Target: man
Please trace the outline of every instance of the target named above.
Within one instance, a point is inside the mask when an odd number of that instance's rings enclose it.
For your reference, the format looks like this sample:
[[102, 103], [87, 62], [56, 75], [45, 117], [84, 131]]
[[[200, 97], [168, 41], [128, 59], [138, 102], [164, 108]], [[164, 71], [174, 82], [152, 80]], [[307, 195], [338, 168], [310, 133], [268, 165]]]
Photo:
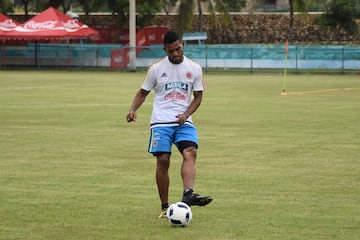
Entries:
[[143, 103], [151, 90], [155, 92], [151, 119], [150, 134], [150, 138], [148, 152], [153, 154], [157, 158], [156, 179], [161, 205], [161, 213], [159, 217], [166, 217], [166, 211], [169, 205], [168, 200], [169, 178], [168, 170], [170, 165], [171, 148], [174, 143], [183, 157], [181, 172], [183, 184], [183, 194], [182, 201], [190, 205], [204, 206], [208, 204], [212, 201], [211, 197], [198, 195], [193, 191], [196, 172], [196, 156], [198, 145], [197, 131], [192, 122], [191, 114], [197, 110], [202, 101], [203, 83], [201, 66], [187, 58], [183, 54], [184, 43], [181, 40], [176, 32], [169, 31], [164, 35], [163, 42], [164, 46], [163, 48], [168, 56], [155, 63], [150, 67], [144, 82], [142, 86], [136, 94], [126, 118], [128, 122], [136, 121], [137, 116], [136, 111]]

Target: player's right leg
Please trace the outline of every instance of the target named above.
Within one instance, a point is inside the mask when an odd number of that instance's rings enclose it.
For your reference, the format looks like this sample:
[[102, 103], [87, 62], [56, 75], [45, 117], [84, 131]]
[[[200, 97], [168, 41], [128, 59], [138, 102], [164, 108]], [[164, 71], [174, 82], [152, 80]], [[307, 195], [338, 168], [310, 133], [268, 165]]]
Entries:
[[170, 164], [170, 159], [172, 143], [172, 137], [174, 128], [170, 127], [153, 127], [150, 131], [150, 139], [149, 143], [148, 152], [152, 153], [157, 158], [156, 177], [156, 181], [158, 189], [159, 196], [161, 203], [161, 212], [159, 217], [166, 217], [166, 212], [169, 204], [168, 203], [169, 176], [168, 171]]
[[156, 176], [156, 180], [159, 196], [161, 203], [161, 212], [159, 217], [164, 218], [162, 217], [166, 217], [166, 212], [169, 204], [168, 203], [169, 178], [168, 170], [170, 165], [170, 154], [168, 153], [159, 153], [156, 155], [157, 159]]

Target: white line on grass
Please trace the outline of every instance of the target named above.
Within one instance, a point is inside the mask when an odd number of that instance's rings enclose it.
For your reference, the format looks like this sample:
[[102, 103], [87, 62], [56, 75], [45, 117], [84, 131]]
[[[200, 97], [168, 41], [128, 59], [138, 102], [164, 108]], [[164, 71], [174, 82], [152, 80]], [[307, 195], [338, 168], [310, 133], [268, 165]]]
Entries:
[[[109, 103], [105, 104], [97, 103], [91, 103], [87, 104], [61, 104], [41, 105], [0, 105], [0, 108], [3, 109], [22, 109], [20, 108], [29, 109], [39, 109], [60, 108], [72, 108], [91, 107], [95, 107], [114, 106], [130, 106], [130, 103]], [[146, 104], [151, 104], [149, 103], [143, 103]]]
[[307, 91], [293, 92], [289, 92], [286, 94], [293, 95], [303, 95], [308, 94], [325, 93], [331, 92], [344, 91], [349, 91], [360, 90], [360, 88], [345, 88], [341, 89], [327, 89], [311, 90]]

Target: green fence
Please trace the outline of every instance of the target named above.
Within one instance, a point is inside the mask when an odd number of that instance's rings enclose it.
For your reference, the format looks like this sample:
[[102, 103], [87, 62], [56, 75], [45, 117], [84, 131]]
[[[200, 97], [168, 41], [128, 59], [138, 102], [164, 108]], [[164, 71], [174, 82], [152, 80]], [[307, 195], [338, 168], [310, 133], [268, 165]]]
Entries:
[[[257, 71], [282, 70], [285, 66], [291, 71], [301, 72], [310, 70], [323, 71], [348, 72], [360, 72], [360, 46], [320, 46], [298, 45], [290, 45], [288, 49], [288, 55], [286, 61], [285, 49], [285, 45], [185, 45], [185, 55], [199, 62], [205, 70], [212, 70]], [[77, 44], [28, 44], [24, 46], [3, 46], [1, 52], [1, 63], [2, 69], [15, 68], [61, 68], [81, 69], [82, 68], [102, 68], [116, 70], [126, 70], [129, 62], [128, 57], [129, 47], [122, 45], [108, 44], [90, 44], [81, 43]], [[145, 47], [138, 47], [136, 50], [137, 54], [136, 63], [136, 68], [145, 68], [151, 65], [155, 61], [165, 56], [162, 45], [153, 45]], [[116, 51], [117, 55], [112, 54]]]

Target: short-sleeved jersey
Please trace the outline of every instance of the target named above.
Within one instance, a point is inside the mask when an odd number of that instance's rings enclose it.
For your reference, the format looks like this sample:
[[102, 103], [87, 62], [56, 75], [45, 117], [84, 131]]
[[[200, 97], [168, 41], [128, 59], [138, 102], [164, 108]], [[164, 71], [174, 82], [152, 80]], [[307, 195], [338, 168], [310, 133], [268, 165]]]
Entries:
[[[154, 93], [153, 109], [151, 119], [151, 126], [157, 126], [161, 125], [168, 126], [174, 126], [178, 125], [176, 115], [184, 113], [188, 108], [191, 102], [193, 91], [203, 91], [203, 79], [202, 69], [200, 65], [184, 56], [183, 62], [179, 64], [174, 64], [169, 61], [168, 56], [155, 63], [149, 68], [147, 75], [141, 89], [148, 91], [154, 90], [155, 94]], [[192, 123], [191, 115], [187, 120], [188, 123]]]

